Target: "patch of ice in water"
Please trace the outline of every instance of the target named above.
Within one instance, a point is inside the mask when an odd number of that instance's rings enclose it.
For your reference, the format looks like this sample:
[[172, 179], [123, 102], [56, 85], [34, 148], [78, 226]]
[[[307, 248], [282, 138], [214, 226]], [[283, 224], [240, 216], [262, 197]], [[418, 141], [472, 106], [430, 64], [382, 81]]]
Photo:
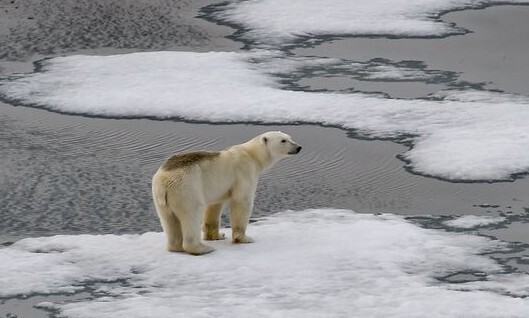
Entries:
[[[50, 293], [79, 289], [83, 282], [125, 280], [128, 284], [110, 285], [104, 291], [105, 297], [54, 306], [66, 317], [130, 318], [143, 317], [247, 317], [249, 313], [258, 317], [348, 317], [352, 313], [359, 317], [525, 317], [529, 309], [529, 299], [515, 297], [529, 295], [527, 275], [504, 273], [501, 266], [482, 253], [506, 247], [488, 238], [420, 228], [398, 216], [358, 214], [344, 210], [321, 209], [295, 212], [289, 211], [270, 216], [250, 225], [249, 231], [256, 239], [256, 244], [234, 245], [226, 241], [211, 242], [217, 249], [214, 253], [199, 257], [164, 251], [163, 233], [147, 233], [140, 235], [83, 235], [25, 239], [0, 250], [0, 293], [3, 298], [19, 294]], [[435, 278], [459, 272], [483, 272], [487, 280], [471, 283], [451, 284]], [[53, 308], [54, 304], [47, 303], [46, 308]]]
[[270, 75], [319, 64], [326, 67], [336, 62], [331, 59], [298, 59], [294, 60], [266, 57], [260, 51], [247, 53], [219, 52], [202, 53], [186, 52], [154, 52], [107, 56], [76, 56], [60, 57], [44, 61], [39, 72], [1, 79], [0, 84], [0, 96], [21, 103], [69, 113], [122, 117], [132, 116], [141, 117], [176, 118], [213, 122], [246, 122], [279, 123], [305, 122], [338, 126], [348, 129], [354, 129], [361, 135], [377, 138], [399, 138], [405, 135], [414, 146], [402, 156], [415, 172], [452, 180], [507, 180], [514, 174], [527, 172], [529, 168], [529, 101], [528, 97], [488, 92], [446, 92], [436, 97], [440, 100], [407, 100], [389, 99], [359, 93], [349, 94], [291, 91], [280, 89], [276, 79]]
[[465, 229], [469, 229], [496, 224], [502, 223], [508, 220], [504, 217], [485, 216], [465, 215], [466, 216], [461, 216], [443, 223], [444, 224], [450, 227], [457, 228]]
[[403, 80], [424, 81], [429, 79], [433, 76], [427, 74], [423, 71], [406, 68], [399, 68], [394, 66], [388, 65], [381, 65], [379, 66], [375, 66], [369, 69], [369, 73], [366, 77], [366, 79], [375, 80]]
[[527, 3], [527, 0], [498, 1], [488, 0], [385, 0], [355, 1], [341, 0], [330, 3], [324, 4], [319, 0], [293, 0], [289, 1], [275, 0], [251, 0], [227, 4], [214, 14], [218, 19], [242, 26], [246, 30], [242, 37], [263, 44], [279, 44], [292, 41], [300, 38], [329, 35], [379, 35], [403, 37], [411, 37], [444, 36], [450, 34], [464, 32], [455, 27], [436, 19], [440, 13], [451, 10], [478, 7], [486, 5], [506, 3]]

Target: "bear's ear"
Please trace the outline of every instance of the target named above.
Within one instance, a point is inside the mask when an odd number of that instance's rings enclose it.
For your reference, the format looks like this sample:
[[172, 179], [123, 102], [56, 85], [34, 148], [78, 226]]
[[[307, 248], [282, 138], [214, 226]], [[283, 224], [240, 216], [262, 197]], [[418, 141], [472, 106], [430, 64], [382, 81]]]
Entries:
[[267, 137], [263, 137], [262, 140], [265, 145], [267, 145], [268, 139]]

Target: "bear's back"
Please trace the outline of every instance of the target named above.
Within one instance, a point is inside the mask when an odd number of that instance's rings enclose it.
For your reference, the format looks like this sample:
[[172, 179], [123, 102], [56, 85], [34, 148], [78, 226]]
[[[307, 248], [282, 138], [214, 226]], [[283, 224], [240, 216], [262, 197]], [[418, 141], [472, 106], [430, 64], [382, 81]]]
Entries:
[[187, 152], [176, 154], [167, 159], [162, 165], [161, 169], [168, 171], [177, 169], [188, 168], [195, 165], [199, 164], [205, 161], [216, 159], [220, 154], [220, 152], [202, 151], [197, 151], [193, 152]]

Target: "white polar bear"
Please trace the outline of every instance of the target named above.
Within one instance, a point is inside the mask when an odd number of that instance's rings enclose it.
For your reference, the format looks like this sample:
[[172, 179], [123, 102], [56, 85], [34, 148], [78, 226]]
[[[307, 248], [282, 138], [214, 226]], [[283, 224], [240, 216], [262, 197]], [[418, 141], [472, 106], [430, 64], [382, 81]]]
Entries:
[[209, 240], [224, 239], [224, 234], [219, 233], [220, 216], [225, 202], [229, 202], [231, 209], [232, 242], [237, 243], [250, 243], [254, 241], [246, 235], [246, 229], [253, 207], [254, 197], [259, 175], [280, 159], [300, 152], [301, 148], [289, 135], [281, 132], [266, 132], [242, 144], [236, 145], [218, 152], [199, 151], [176, 154], [165, 161], [152, 178], [152, 189], [155, 206], [167, 239], [167, 247], [168, 251], [183, 252], [198, 255], [213, 252], [213, 248], [201, 243], [201, 228], [203, 224], [204, 239]]

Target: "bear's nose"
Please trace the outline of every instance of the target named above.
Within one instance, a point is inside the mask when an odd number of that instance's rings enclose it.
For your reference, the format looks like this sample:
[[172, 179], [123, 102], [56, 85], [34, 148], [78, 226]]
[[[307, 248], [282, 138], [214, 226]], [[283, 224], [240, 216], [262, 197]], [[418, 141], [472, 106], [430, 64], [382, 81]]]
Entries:
[[299, 153], [301, 151], [302, 147], [300, 146], [298, 146], [296, 150], [296, 153]]

